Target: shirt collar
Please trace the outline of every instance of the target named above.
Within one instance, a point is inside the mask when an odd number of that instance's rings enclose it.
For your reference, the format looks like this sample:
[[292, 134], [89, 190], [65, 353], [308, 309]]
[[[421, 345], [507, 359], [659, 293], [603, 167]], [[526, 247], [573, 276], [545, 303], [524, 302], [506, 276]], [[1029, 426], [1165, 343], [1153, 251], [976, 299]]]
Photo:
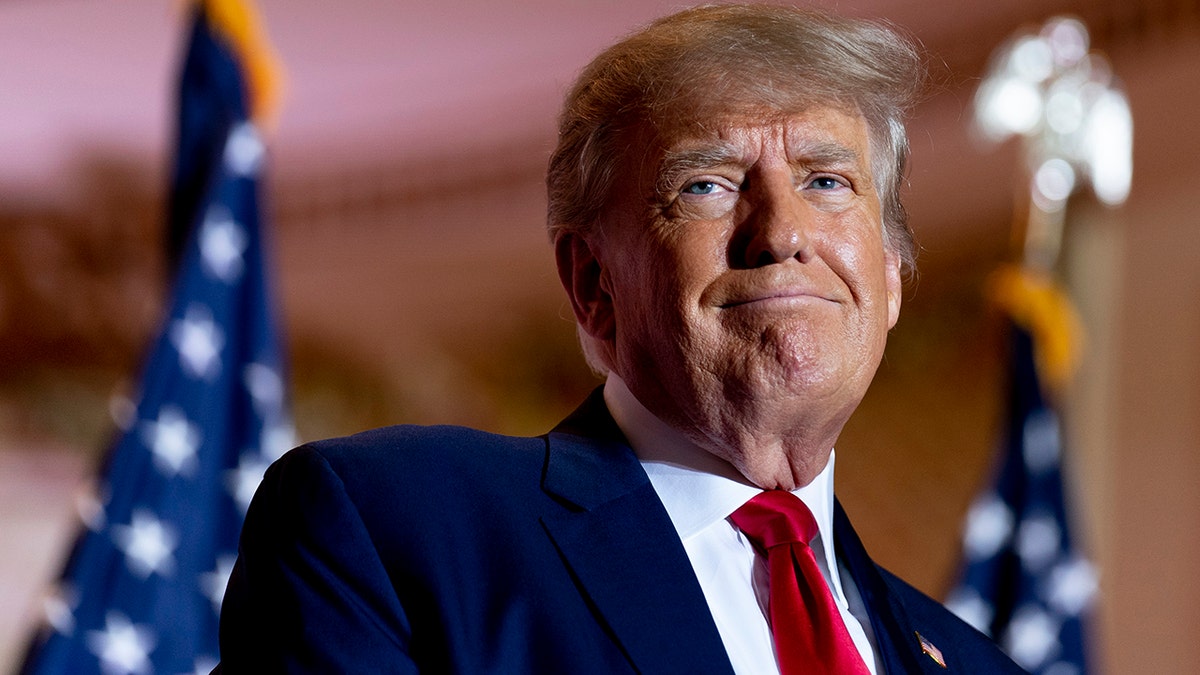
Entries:
[[[645, 469], [681, 539], [685, 540], [719, 520], [725, 519], [762, 489], [749, 483], [732, 465], [698, 446], [681, 433], [658, 418], [641, 404], [620, 377], [610, 371], [604, 389], [604, 397], [607, 407]], [[841, 595], [833, 536], [834, 472], [835, 453], [831, 450], [827, 465], [808, 485], [792, 490], [811, 511], [818, 525], [819, 541], [813, 541], [814, 552], [823, 556], [836, 594]]]

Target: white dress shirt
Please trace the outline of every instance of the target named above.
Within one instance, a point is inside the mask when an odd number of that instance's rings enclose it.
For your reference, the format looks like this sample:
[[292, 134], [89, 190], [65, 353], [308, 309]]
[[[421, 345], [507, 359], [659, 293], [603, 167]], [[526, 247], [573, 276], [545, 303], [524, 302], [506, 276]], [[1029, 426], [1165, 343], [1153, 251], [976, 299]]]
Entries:
[[[736, 509], [763, 490], [749, 483], [729, 464], [694, 444], [643, 407], [620, 378], [610, 372], [604, 390], [605, 403], [640, 460], [681, 539], [696, 574], [735, 672], [741, 675], [779, 673], [767, 613], [768, 589], [766, 561], [728, 518]], [[792, 491], [811, 509], [820, 533], [811, 544], [817, 562], [855, 644], [872, 673], [878, 673], [875, 642], [869, 618], [856, 585], [836, 558], [833, 542], [833, 478], [834, 456], [832, 450], [826, 468], [808, 485]]]

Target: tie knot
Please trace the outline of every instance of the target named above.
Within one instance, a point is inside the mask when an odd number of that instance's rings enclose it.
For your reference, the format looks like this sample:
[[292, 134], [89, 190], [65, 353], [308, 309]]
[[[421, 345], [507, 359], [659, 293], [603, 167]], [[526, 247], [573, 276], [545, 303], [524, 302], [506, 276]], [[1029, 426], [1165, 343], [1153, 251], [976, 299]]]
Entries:
[[818, 533], [817, 524], [808, 507], [792, 493], [781, 490], [769, 490], [758, 494], [734, 512], [731, 517], [735, 525], [756, 544], [764, 549], [769, 549], [782, 544], [802, 543], [807, 546]]

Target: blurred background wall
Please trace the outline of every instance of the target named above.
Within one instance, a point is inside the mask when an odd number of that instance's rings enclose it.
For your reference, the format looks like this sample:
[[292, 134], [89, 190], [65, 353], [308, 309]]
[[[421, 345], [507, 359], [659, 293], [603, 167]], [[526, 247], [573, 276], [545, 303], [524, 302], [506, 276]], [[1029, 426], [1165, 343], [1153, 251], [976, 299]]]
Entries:
[[[1101, 656], [1106, 673], [1200, 672], [1200, 645], [1190, 635], [1200, 621], [1200, 587], [1187, 580], [1200, 563], [1200, 237], [1195, 236], [1200, 140], [1200, 8], [1186, 0], [993, 0], [845, 0], [836, 4], [845, 13], [886, 18], [916, 37], [928, 52], [933, 85], [911, 126], [913, 165], [907, 199], [922, 251], [920, 280], [910, 288], [876, 383], [839, 443], [839, 493], [876, 558], [936, 597], [955, 579], [961, 520], [993, 461], [1005, 372], [1000, 325], [983, 300], [984, 279], [1011, 254], [1011, 225], [1020, 203], [1016, 149], [983, 147], [969, 134], [970, 100], [992, 50], [1016, 29], [1065, 12], [1083, 18], [1130, 96], [1135, 124], [1134, 185], [1128, 204], [1111, 212], [1082, 195], [1070, 209], [1063, 272], [1089, 329], [1085, 365], [1067, 392], [1069, 461], [1078, 525], [1101, 574]], [[668, 0], [461, 2], [258, 0], [288, 74], [286, 98], [271, 146], [269, 200], [275, 265], [291, 359], [294, 408], [302, 441], [395, 422], [459, 423], [512, 433], [542, 433], [597, 383], [581, 362], [544, 231], [542, 175], [562, 91], [591, 54], [633, 26], [679, 5]], [[113, 420], [157, 324], [167, 281], [162, 228], [172, 129], [173, 89], [184, 25], [178, 3], [147, 0], [0, 0], [0, 544], [0, 669], [15, 658], [74, 527], [73, 499], [113, 434]]]

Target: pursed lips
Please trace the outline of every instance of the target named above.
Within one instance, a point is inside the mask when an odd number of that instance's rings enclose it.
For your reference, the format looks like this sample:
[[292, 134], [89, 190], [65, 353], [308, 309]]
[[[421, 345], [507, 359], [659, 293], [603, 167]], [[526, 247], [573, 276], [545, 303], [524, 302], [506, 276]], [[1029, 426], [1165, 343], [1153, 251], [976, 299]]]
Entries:
[[849, 300], [850, 290], [834, 276], [818, 269], [799, 269], [785, 265], [773, 265], [749, 270], [729, 270], [722, 274], [710, 284], [700, 298], [701, 304], [719, 310], [781, 310], [809, 308], [825, 304], [843, 304]]
[[798, 285], [787, 285], [748, 290], [734, 294], [719, 304], [720, 309], [728, 309], [752, 306], [770, 307], [775, 305], [788, 306], [799, 303], [816, 301], [839, 302], [835, 298], [806, 286]]

